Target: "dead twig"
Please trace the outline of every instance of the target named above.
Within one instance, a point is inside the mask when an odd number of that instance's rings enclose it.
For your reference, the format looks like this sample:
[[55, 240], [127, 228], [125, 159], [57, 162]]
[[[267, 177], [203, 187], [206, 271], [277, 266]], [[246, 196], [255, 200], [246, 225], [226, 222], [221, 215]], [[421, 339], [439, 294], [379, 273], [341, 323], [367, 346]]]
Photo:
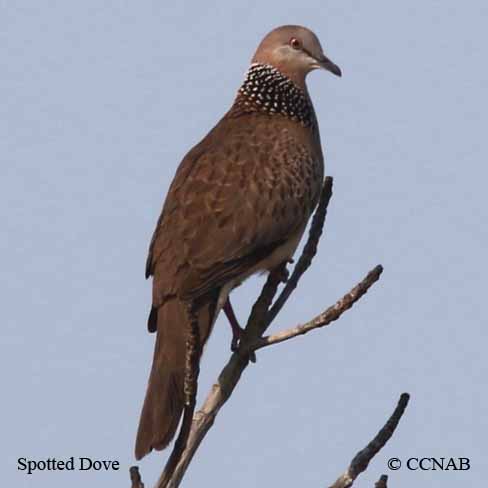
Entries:
[[144, 483], [143, 483], [137, 466], [132, 466], [130, 469], [130, 477], [132, 484], [131, 483], [131, 488], [144, 488]]
[[382, 475], [379, 480], [375, 483], [375, 488], [387, 488], [387, 484], [388, 476], [386, 475]]
[[[180, 459], [166, 488], [174, 488], [178, 487], [193, 457], [201, 442], [213, 424], [220, 409], [231, 395], [243, 372], [250, 362], [250, 356], [236, 351], [231, 357], [219, 376], [218, 381], [213, 386], [202, 407], [194, 416], [186, 447]], [[271, 272], [258, 299], [253, 307], [245, 331], [259, 330], [259, 326], [265, 319], [266, 314], [275, 295], [281, 279], [281, 274]]]
[[193, 302], [187, 303], [187, 313], [189, 326], [186, 348], [184, 389], [185, 399], [184, 411], [179, 434], [174, 444], [172, 452], [168, 460], [156, 486], [158, 488], [164, 488], [171, 478], [181, 456], [186, 446], [191, 429], [193, 416], [196, 404], [197, 388], [198, 386], [197, 381], [199, 373], [199, 359], [201, 355], [201, 348], [198, 321]]
[[271, 308], [267, 316], [268, 325], [272, 322], [281, 310], [288, 299], [297, 286], [298, 282], [301, 277], [310, 266], [317, 252], [317, 247], [323, 231], [329, 203], [332, 196], [333, 177], [326, 177], [324, 181], [322, 192], [318, 205], [313, 217], [307, 242], [299, 259], [294, 269], [283, 290]]
[[332, 306], [308, 322], [272, 335], [258, 338], [256, 342], [250, 346], [252, 350], [257, 350], [261, 348], [286, 341], [300, 335], [306, 334], [312, 330], [326, 326], [337, 319], [364, 295], [373, 284], [378, 281], [383, 270], [382, 266], [378, 265], [369, 272], [365, 278]]
[[273, 306], [271, 306], [279, 285], [282, 281], [283, 269], [278, 269], [270, 273], [261, 293], [251, 311], [238, 351], [233, 354], [219, 376], [217, 383], [213, 385], [212, 389], [200, 410], [195, 414], [186, 447], [168, 483], [165, 488], [174, 488], [178, 487], [186, 470], [201, 442], [212, 425], [220, 409], [232, 393], [243, 372], [248, 365], [253, 352], [249, 346], [262, 336], [274, 318], [284, 305], [294, 288], [295, 289], [299, 279], [310, 265], [316, 253], [318, 242], [322, 233], [328, 206], [332, 192], [333, 179], [327, 176], [324, 183], [318, 206], [313, 218], [308, 239], [302, 254], [290, 278]]
[[[382, 271], [381, 265], [376, 267], [357, 285], [334, 305], [306, 324], [270, 336], [262, 337], [271, 323], [276, 317], [296, 287], [301, 277], [311, 264], [317, 250], [318, 243], [322, 234], [328, 206], [332, 193], [332, 178], [326, 177], [317, 209], [313, 217], [307, 242], [292, 274], [273, 305], [273, 301], [283, 277], [283, 269], [277, 269], [270, 273], [258, 299], [253, 307], [240, 343], [239, 349], [232, 354], [200, 409], [193, 417], [186, 445], [170, 477], [164, 480], [164, 488], [177, 488], [200, 444], [213, 424], [219, 411], [231, 395], [250, 361], [254, 356], [254, 351], [270, 345], [285, 341], [314, 329], [325, 326], [337, 319], [367, 292], [370, 287], [379, 279]], [[359, 474], [358, 470], [364, 463], [360, 451], [351, 464], [348, 473]], [[339, 485], [335, 483], [332, 488], [342, 488], [349, 485]], [[161, 481], [164, 477], [164, 472], [156, 488], [162, 488]], [[138, 485], [132, 488], [143, 488]], [[366, 449], [373, 449], [368, 445]]]
[[[367, 469], [369, 463], [378, 452], [384, 447], [395, 431], [401, 418], [404, 413], [410, 397], [409, 393], [403, 393], [400, 398], [396, 407], [393, 413], [385, 424], [371, 442], [363, 449], [356, 454], [352, 460], [348, 468], [329, 488], [347, 488], [351, 487], [358, 476]], [[380, 480], [376, 485], [380, 487], [386, 486], [386, 479]], [[379, 484], [381, 481], [383, 485]]]

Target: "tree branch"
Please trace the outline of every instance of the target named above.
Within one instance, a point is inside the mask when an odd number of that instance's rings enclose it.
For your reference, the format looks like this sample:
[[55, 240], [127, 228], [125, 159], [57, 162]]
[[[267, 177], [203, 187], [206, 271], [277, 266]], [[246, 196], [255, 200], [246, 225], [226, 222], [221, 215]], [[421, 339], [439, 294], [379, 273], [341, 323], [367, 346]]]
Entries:
[[193, 303], [188, 302], [186, 311], [188, 318], [189, 327], [186, 345], [185, 371], [184, 386], [185, 403], [183, 412], [183, 416], [179, 433], [161, 476], [157, 484], [157, 488], [164, 488], [170, 480], [182, 454], [186, 446], [191, 429], [196, 404], [197, 388], [198, 390], [199, 361], [201, 354], [201, 347], [198, 321]]
[[[283, 272], [286, 268], [278, 268], [270, 273], [259, 297], [252, 309], [237, 351], [233, 353], [212, 388], [199, 411], [194, 415], [186, 445], [169, 479], [165, 478], [165, 471], [161, 476], [156, 486], [160, 488], [178, 488], [193, 457], [205, 436], [212, 426], [219, 411], [231, 395], [257, 349], [283, 341], [317, 328], [322, 327], [339, 318], [341, 314], [358, 301], [379, 278], [382, 271], [381, 265], [376, 267], [354, 288], [333, 306], [308, 323], [286, 331], [266, 337], [261, 337], [280, 311], [296, 287], [301, 277], [309, 267], [317, 251], [317, 247], [323, 230], [328, 206], [332, 193], [332, 178], [326, 177], [324, 183], [319, 203], [312, 220], [307, 242], [290, 278], [272, 306], [273, 300], [283, 279]], [[336, 485], [332, 488], [343, 488], [342, 485]], [[132, 488], [143, 488], [136, 484]], [[353, 461], [350, 466], [359, 465]]]
[[313, 217], [307, 242], [299, 259], [292, 273], [283, 290], [276, 301], [271, 308], [267, 316], [268, 325], [272, 322], [281, 310], [288, 299], [297, 286], [298, 282], [301, 277], [310, 266], [317, 252], [318, 243], [322, 234], [326, 218], [328, 205], [332, 196], [333, 177], [326, 177], [324, 181], [322, 192], [316, 211]]
[[[214, 384], [201, 409], [195, 414], [186, 447], [180, 459], [166, 488], [174, 488], [178, 487], [185, 473], [187, 468], [200, 444], [210, 428], [211, 428], [220, 409], [228, 399], [234, 390], [244, 370], [248, 366], [250, 359], [249, 354], [242, 354], [238, 351], [232, 354], [227, 364], [219, 375], [218, 381]], [[281, 281], [281, 274], [277, 272], [271, 272], [258, 299], [252, 309], [246, 328], [247, 333], [258, 331], [265, 318], [267, 312]]]
[[312, 330], [326, 326], [337, 319], [364, 295], [373, 284], [378, 281], [383, 270], [382, 266], [378, 265], [369, 272], [365, 278], [332, 306], [308, 322], [272, 335], [258, 338], [256, 342], [250, 346], [252, 350], [257, 350], [264, 347], [286, 341], [300, 335], [306, 334]]
[[[186, 470], [201, 442], [212, 425], [220, 409], [230, 396], [253, 355], [253, 351], [249, 346], [262, 336], [274, 318], [284, 305], [294, 288], [295, 289], [300, 278], [310, 265], [316, 253], [318, 242], [322, 233], [328, 206], [331, 197], [333, 181], [331, 177], [326, 177], [318, 206], [313, 218], [307, 242], [291, 276], [275, 304], [270, 308], [279, 286], [283, 278], [283, 269], [277, 269], [270, 273], [261, 293], [253, 307], [242, 337], [238, 351], [232, 354], [200, 410], [195, 414], [186, 447], [170, 479], [165, 488], [174, 488], [178, 487]], [[162, 487], [158, 482], [157, 488]]]
[[[352, 460], [348, 469], [328, 488], [347, 488], [351, 487], [358, 476], [367, 469], [369, 463], [378, 452], [384, 447], [395, 431], [401, 418], [404, 413], [410, 397], [409, 393], [403, 393], [400, 397], [399, 401], [393, 413], [385, 424], [371, 442], [362, 450], [357, 453]], [[377, 487], [386, 486], [386, 480], [383, 475], [376, 484]]]
[[143, 483], [137, 466], [132, 466], [130, 469], [130, 477], [132, 484], [131, 483], [131, 488], [144, 488], [144, 483]]
[[388, 476], [386, 475], [382, 475], [379, 480], [375, 483], [375, 488], [387, 488], [387, 484]]

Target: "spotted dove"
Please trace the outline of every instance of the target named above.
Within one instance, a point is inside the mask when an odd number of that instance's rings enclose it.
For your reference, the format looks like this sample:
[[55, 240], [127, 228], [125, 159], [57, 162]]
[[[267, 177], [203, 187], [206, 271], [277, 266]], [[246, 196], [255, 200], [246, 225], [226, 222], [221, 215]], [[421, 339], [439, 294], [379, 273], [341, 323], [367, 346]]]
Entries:
[[206, 343], [220, 309], [227, 309], [229, 292], [255, 272], [272, 270], [291, 258], [301, 238], [308, 220], [318, 201], [324, 171], [318, 124], [305, 82], [306, 74], [320, 67], [341, 77], [341, 70], [325, 56], [318, 39], [310, 30], [299, 26], [282, 26], [270, 32], [261, 42], [231, 108], [212, 130], [183, 158], [171, 185], [150, 244], [145, 277], [153, 276], [152, 306], [148, 321], [149, 332], [157, 331], [153, 362], [137, 435], [135, 453], [138, 460], [154, 449], [164, 449], [174, 436], [183, 410], [186, 346], [189, 323], [187, 304], [192, 302], [197, 317], [201, 344]]

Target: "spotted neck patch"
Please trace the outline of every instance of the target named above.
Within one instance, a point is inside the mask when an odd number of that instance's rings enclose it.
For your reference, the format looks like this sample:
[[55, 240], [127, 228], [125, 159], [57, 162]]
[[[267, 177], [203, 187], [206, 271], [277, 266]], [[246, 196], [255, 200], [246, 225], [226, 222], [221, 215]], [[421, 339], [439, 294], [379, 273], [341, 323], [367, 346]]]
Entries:
[[250, 66], [245, 79], [238, 92], [234, 106], [238, 111], [251, 112], [261, 112], [273, 115], [278, 114], [299, 122], [306, 127], [313, 125], [314, 119], [314, 114], [312, 105], [305, 93], [291, 80], [273, 66], [256, 63]]

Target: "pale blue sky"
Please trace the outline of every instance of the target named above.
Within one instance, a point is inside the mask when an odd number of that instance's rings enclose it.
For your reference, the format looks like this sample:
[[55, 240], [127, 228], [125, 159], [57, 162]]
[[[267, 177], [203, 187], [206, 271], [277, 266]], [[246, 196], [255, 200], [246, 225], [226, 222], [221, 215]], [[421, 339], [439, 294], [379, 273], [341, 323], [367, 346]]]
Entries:
[[[342, 80], [324, 73], [312, 73], [309, 82], [325, 145], [326, 172], [336, 179], [326, 232], [313, 267], [275, 324], [286, 328], [313, 316], [337, 299], [378, 262], [386, 268], [381, 282], [351, 311], [331, 327], [258, 354], [258, 364], [249, 368], [191, 467], [184, 486], [320, 487], [334, 480], [386, 419], [403, 390], [412, 394], [410, 407], [393, 439], [356, 484], [370, 487], [381, 473], [391, 474], [391, 488], [481, 486], [485, 481], [487, 424], [486, 359], [487, 194], [487, 3], [480, 1], [294, 1], [200, 2], [32, 1], [14, 0], [0, 5], [0, 193], [3, 338], [0, 353], [4, 388], [1, 454], [3, 484], [18, 487], [129, 486], [127, 469], [133, 462], [133, 444], [155, 337], [145, 332], [151, 285], [142, 278], [147, 248], [167, 188], [180, 160], [229, 107], [258, 41], [269, 29], [284, 23], [300, 23], [314, 30], [331, 58], [343, 68]], [[44, 458], [80, 456], [119, 460], [123, 469], [115, 474], [47, 473], [28, 476], [15, 470], [17, 457]], [[469, 472], [389, 472], [385, 461], [390, 457], [470, 456], [472, 468]], [[203, 397], [229, 354], [230, 330], [220, 318], [203, 359], [200, 392]], [[235, 310], [243, 321], [263, 281], [255, 277], [234, 294]], [[166, 455], [153, 454], [140, 463], [146, 486], [152, 486]]]

